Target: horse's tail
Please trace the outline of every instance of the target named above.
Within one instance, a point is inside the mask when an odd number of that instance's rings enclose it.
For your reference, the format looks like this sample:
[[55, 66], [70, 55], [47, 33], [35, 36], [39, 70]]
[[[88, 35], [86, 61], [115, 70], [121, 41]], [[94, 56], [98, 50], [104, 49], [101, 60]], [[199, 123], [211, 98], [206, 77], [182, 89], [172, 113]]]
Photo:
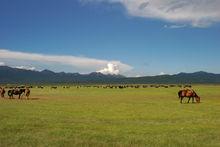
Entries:
[[181, 93], [182, 93], [181, 89], [178, 93], [178, 97], [181, 98]]

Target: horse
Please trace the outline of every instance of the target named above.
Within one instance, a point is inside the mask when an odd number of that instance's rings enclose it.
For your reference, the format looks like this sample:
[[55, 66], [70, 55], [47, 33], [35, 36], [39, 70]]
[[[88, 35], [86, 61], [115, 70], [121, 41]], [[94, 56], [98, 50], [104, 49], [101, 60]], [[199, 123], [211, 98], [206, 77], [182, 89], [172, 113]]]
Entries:
[[25, 91], [25, 97], [26, 95], [27, 99], [29, 99], [30, 91], [29, 87], [28, 89], [27, 87]]
[[9, 98], [13, 98], [13, 95], [18, 95], [19, 97], [18, 98], [20, 99], [22, 94], [25, 93], [25, 89], [10, 89], [9, 91], [8, 89], [8, 94]]
[[5, 90], [4, 88], [0, 87], [0, 94], [2, 98], [4, 98]]
[[186, 89], [182, 90], [181, 89], [178, 93], [179, 99], [180, 99], [180, 103], [182, 103], [183, 98], [186, 97], [188, 98], [188, 104], [189, 102], [192, 97], [192, 103], [194, 103], [194, 98], [195, 98], [197, 103], [200, 103], [200, 98], [196, 93], [194, 90]]

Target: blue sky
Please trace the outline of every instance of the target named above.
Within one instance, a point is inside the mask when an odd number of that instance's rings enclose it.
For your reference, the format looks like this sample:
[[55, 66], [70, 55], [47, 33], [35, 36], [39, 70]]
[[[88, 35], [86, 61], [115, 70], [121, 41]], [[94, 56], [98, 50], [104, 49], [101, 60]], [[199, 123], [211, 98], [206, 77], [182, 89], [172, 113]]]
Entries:
[[[173, 0], [173, 4], [158, 0], [153, 3], [148, 0], [144, 1], [98, 0], [14, 0], [0, 0], [0, 64], [14, 67], [31, 68], [38, 70], [47, 69], [58, 71], [88, 73], [94, 71], [98, 71], [108, 73], [123, 74], [129, 76], [166, 74], [173, 74], [181, 72], [207, 71], [209, 72], [220, 73], [219, 62], [220, 64], [220, 22], [220, 13], [218, 9], [220, 3], [215, 0], [211, 0], [215, 4], [209, 4], [210, 1], [204, 0], [204, 4], [199, 4], [197, 9], [189, 9], [199, 1], [194, 0], [195, 3], [182, 3], [177, 0]], [[158, 9], [163, 6], [164, 9]]]

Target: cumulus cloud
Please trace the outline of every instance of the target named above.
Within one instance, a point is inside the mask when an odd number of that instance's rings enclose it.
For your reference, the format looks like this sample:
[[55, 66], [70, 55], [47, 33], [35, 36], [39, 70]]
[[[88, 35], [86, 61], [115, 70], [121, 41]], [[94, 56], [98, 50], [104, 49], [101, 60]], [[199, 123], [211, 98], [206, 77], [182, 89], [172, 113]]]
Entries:
[[115, 74], [115, 75], [119, 74], [120, 70], [119, 72], [119, 68], [116, 64], [110, 63], [108, 63], [106, 68], [105, 68], [101, 70], [97, 71], [98, 72], [105, 74]]
[[159, 75], [166, 75], [166, 73], [162, 72], [160, 72]]
[[30, 70], [33, 71], [37, 69], [34, 67], [21, 66], [15, 66], [15, 68], [20, 69]]
[[4, 62], [0, 62], [0, 66], [5, 66], [5, 63]]
[[153, 18], [165, 20], [165, 21], [175, 23], [186, 24], [190, 25], [194, 27], [207, 27], [214, 23], [219, 22], [220, 22], [220, 0], [82, 0], [80, 1], [99, 2], [120, 3], [125, 7], [127, 11], [130, 15], [135, 16], [147, 18]]
[[49, 63], [57, 66], [57, 68], [58, 68], [63, 65], [67, 65], [77, 69], [81, 69], [84, 71], [93, 72], [91, 71], [96, 71], [100, 69], [105, 68], [108, 63], [113, 63], [111, 64], [117, 65], [118, 71], [120, 68], [120, 73], [122, 73], [127, 72], [132, 69], [132, 67], [119, 61], [114, 61], [103, 60], [85, 57], [70, 56], [64, 55], [49, 55], [34, 53], [29, 53], [23, 52], [13, 51], [2, 49], [0, 49], [0, 59], [14, 60], [16, 64], [16, 61], [22, 61], [26, 63], [28, 62], [30, 66], [32, 62], [38, 62], [42, 64], [46, 64]]

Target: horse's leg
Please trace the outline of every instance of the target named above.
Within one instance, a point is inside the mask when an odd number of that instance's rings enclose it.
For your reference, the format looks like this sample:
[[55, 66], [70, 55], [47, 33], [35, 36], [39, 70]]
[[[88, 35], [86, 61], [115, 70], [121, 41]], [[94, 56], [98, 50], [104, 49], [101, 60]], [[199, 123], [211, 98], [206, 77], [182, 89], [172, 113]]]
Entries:
[[194, 103], [194, 97], [192, 97], [192, 103]]
[[29, 99], [29, 94], [27, 92], [26, 95], [27, 99]]
[[189, 97], [188, 102], [189, 104], [189, 102], [191, 98], [192, 97]]
[[180, 103], [182, 103], [182, 101], [183, 97], [180, 97]]
[[20, 97], [22, 100], [23, 94], [23, 93], [21, 93]]
[[23, 96], [23, 93], [21, 93], [20, 96], [21, 100]]

